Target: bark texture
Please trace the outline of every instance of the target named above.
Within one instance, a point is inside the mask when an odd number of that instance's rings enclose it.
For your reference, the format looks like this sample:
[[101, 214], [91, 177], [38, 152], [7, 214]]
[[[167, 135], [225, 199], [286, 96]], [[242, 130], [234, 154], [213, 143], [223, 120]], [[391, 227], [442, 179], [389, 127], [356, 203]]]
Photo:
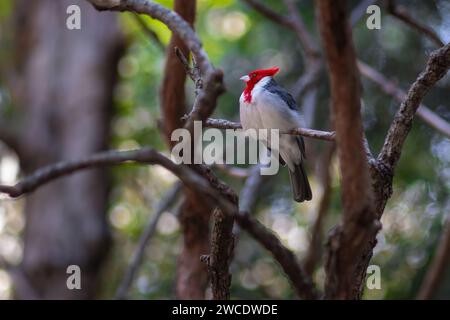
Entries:
[[[185, 189], [186, 199], [181, 211], [181, 224], [183, 232], [183, 247], [178, 262], [176, 292], [177, 299], [203, 299], [208, 280], [206, 266], [200, 260], [200, 256], [209, 253], [209, 221], [211, 209], [205, 206], [201, 196], [195, 191]], [[186, 71], [176, 54], [175, 47], [179, 49], [184, 56], [189, 57], [190, 53], [185, 43], [178, 35], [174, 33], [167, 48], [165, 70], [161, 92], [161, 110], [163, 118], [163, 128], [169, 148], [174, 144], [170, 140], [170, 136], [173, 130], [182, 127], [183, 123], [181, 119], [186, 112], [186, 96], [185, 91]], [[175, 0], [173, 9], [192, 26], [195, 20], [196, 8], [196, 0]]]
[[[85, 1], [68, 1], [39, 0], [35, 1], [17, 1], [16, 6], [16, 70], [18, 81], [12, 89], [17, 112], [21, 116], [20, 159], [23, 172], [28, 173], [44, 165], [55, 161], [76, 158], [104, 149], [108, 141], [113, 89], [117, 61], [120, 55], [121, 38], [115, 14], [99, 14]], [[26, 224], [24, 236], [24, 260], [15, 276], [16, 295], [20, 298], [59, 299], [94, 298], [99, 277], [99, 269], [109, 246], [109, 238], [106, 220], [107, 198], [107, 179], [103, 170], [98, 169], [87, 172], [78, 173], [66, 179], [55, 181], [44, 186], [28, 197], [25, 206]], [[81, 8], [81, 30], [67, 30], [66, 25], [66, 8], [74, 3]], [[71, 263], [81, 267], [81, 290], [68, 290], [66, 284], [67, 276], [66, 269]]]
[[354, 275], [358, 267], [356, 256], [360, 255], [369, 238], [375, 235], [379, 228], [379, 224], [376, 220], [373, 205], [373, 197], [366, 153], [364, 145], [364, 136], [360, 108], [360, 90], [361, 86], [356, 63], [356, 56], [352, 41], [352, 36], [347, 14], [346, 1], [317, 0], [317, 6], [321, 35], [330, 76], [332, 105], [336, 134], [337, 150], [340, 166], [342, 191], [341, 196], [344, 211], [342, 221], [332, 232], [328, 242], [326, 265], [327, 276], [325, 294], [326, 298], [341, 299], [353, 298], [356, 292], [360, 292], [360, 283], [356, 282]]

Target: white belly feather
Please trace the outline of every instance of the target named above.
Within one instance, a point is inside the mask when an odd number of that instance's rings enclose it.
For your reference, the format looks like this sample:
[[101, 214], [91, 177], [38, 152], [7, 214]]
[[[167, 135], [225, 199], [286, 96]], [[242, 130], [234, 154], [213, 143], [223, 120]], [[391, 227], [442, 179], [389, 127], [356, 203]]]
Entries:
[[[299, 113], [286, 107], [275, 106], [278, 101], [272, 94], [266, 92], [262, 87], [271, 79], [267, 77], [262, 79], [255, 87], [252, 92], [252, 99], [251, 103], [245, 103], [243, 93], [240, 98], [240, 118], [241, 124], [244, 130], [251, 129], [271, 129], [287, 130], [302, 126], [302, 122]], [[285, 134], [281, 134], [279, 142], [279, 153], [290, 169], [294, 171], [294, 165], [300, 163], [304, 157], [301, 153], [300, 149], [297, 144], [296, 137]]]

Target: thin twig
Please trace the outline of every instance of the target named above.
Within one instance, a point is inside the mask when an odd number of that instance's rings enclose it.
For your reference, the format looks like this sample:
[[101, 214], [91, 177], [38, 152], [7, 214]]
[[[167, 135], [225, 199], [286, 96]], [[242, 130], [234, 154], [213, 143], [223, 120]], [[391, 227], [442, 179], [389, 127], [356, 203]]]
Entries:
[[332, 189], [332, 181], [331, 166], [333, 157], [335, 153], [335, 145], [330, 145], [324, 152], [322, 159], [319, 165], [318, 172], [321, 183], [322, 192], [314, 223], [311, 232], [311, 238], [307, 254], [303, 264], [306, 273], [310, 276], [312, 275], [317, 264], [321, 256], [322, 250], [323, 228], [324, 221], [329, 209], [331, 201]]
[[259, 193], [262, 186], [267, 180], [269, 176], [260, 174], [261, 165], [256, 165], [251, 168], [250, 173], [241, 191], [239, 198], [239, 208], [240, 212], [252, 212], [258, 200], [260, 193]]
[[293, 0], [284, 0], [285, 5], [289, 11], [290, 15], [288, 19], [290, 28], [295, 32], [301, 45], [302, 45], [304, 51], [307, 59], [317, 57], [315, 58], [320, 58], [320, 51], [318, 46], [312, 37], [307, 28], [304, 22], [302, 17], [299, 12], [295, 3]]
[[187, 58], [183, 53], [178, 47], [175, 47], [175, 52], [177, 56], [184, 68], [186, 73], [191, 79], [194, 82], [195, 86], [195, 93], [196, 97], [199, 93], [199, 92], [203, 87], [203, 82], [200, 69], [199, 70], [198, 66], [195, 61], [195, 58], [193, 58], [193, 66], [191, 67]]
[[218, 169], [222, 171], [226, 174], [232, 177], [241, 178], [247, 178], [250, 174], [250, 170], [246, 168], [243, 168], [225, 164], [214, 164], [213, 167]]
[[137, 14], [132, 15], [137, 23], [152, 42], [154, 42], [159, 49], [164, 52], [166, 48], [166, 46], [164, 45], [156, 32], [152, 30], [141, 16]]
[[246, 231], [258, 242], [272, 254], [290, 280], [298, 296], [304, 299], [317, 299], [319, 296], [311, 280], [298, 262], [294, 253], [283, 245], [275, 234], [246, 212], [240, 212], [236, 217], [236, 221], [242, 229]]
[[[401, 89], [394, 81], [390, 80], [378, 71], [373, 68], [362, 61], [358, 61], [358, 67], [362, 75], [375, 83], [380, 87], [382, 91], [389, 95], [390, 95], [400, 103], [404, 101], [406, 97], [406, 92]], [[421, 104], [417, 111], [418, 118], [420, 118], [430, 126], [450, 138], [450, 124], [444, 119], [435, 113], [433, 111], [423, 104]]]
[[421, 300], [432, 299], [436, 293], [446, 273], [450, 260], [450, 215], [447, 215], [445, 219], [443, 230], [435, 253], [432, 261], [427, 271], [422, 283], [418, 294], [417, 299]]
[[151, 239], [156, 231], [156, 227], [162, 215], [167, 209], [173, 205], [181, 190], [182, 183], [176, 182], [157, 204], [153, 214], [139, 240], [138, 245], [132, 255], [131, 260], [125, 272], [122, 280], [116, 292], [116, 299], [125, 299], [142, 262], [145, 251], [149, 244]]
[[33, 191], [39, 187], [51, 181], [66, 175], [74, 173], [81, 170], [112, 165], [116, 165], [131, 162], [152, 165], [158, 164], [175, 174], [180, 180], [188, 186], [192, 187], [217, 201], [217, 205], [222, 206], [225, 212], [232, 214], [236, 211], [235, 205], [226, 199], [219, 195], [217, 191], [210, 187], [210, 183], [196, 172], [185, 165], [177, 165], [160, 153], [149, 147], [128, 151], [120, 151], [112, 150], [98, 153], [79, 160], [64, 161], [49, 165], [38, 170], [23, 179], [13, 186], [0, 185], [0, 192], [5, 193], [14, 198]]
[[362, 0], [352, 11], [350, 17], [350, 23], [352, 27], [354, 27], [364, 15], [366, 12], [367, 8], [371, 5], [375, 4], [380, 0]]
[[426, 25], [416, 20], [410, 15], [405, 7], [396, 4], [394, 0], [388, 0], [388, 9], [389, 13], [402, 21], [406, 24], [415, 29], [426, 36], [439, 47], [445, 46], [443, 42], [434, 30]]
[[288, 18], [285, 16], [276, 12], [262, 3], [261, 1], [255, 0], [241, 0], [258, 12], [270, 20], [274, 21], [278, 24], [285, 26], [289, 28], [292, 28], [292, 21]]

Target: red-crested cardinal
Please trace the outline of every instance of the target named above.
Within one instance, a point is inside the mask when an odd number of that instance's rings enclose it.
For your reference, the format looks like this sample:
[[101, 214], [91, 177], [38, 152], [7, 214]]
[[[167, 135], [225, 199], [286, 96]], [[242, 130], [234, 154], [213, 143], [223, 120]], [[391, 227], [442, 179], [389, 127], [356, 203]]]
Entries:
[[[279, 70], [278, 66], [273, 68], [262, 70], [256, 70], [240, 78], [246, 83], [246, 87], [240, 98], [240, 118], [241, 124], [244, 130], [251, 129], [271, 129], [288, 130], [300, 127], [302, 126], [302, 119], [295, 101], [291, 95], [272, 78]], [[306, 156], [304, 142], [302, 137], [286, 134], [281, 134], [279, 140], [279, 154], [283, 164], [287, 164], [289, 170], [294, 200], [300, 202], [312, 199], [312, 193], [305, 170], [303, 166], [303, 162]]]

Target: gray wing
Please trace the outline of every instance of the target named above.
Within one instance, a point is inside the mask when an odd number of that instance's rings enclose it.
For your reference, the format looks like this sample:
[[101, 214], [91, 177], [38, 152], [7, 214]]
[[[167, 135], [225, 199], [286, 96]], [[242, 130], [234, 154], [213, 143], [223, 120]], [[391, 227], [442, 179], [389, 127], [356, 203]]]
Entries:
[[298, 108], [295, 100], [289, 92], [281, 86], [272, 78], [265, 86], [264, 84], [264, 88], [270, 92], [279, 96], [286, 104], [289, 108], [289, 109], [298, 111]]

